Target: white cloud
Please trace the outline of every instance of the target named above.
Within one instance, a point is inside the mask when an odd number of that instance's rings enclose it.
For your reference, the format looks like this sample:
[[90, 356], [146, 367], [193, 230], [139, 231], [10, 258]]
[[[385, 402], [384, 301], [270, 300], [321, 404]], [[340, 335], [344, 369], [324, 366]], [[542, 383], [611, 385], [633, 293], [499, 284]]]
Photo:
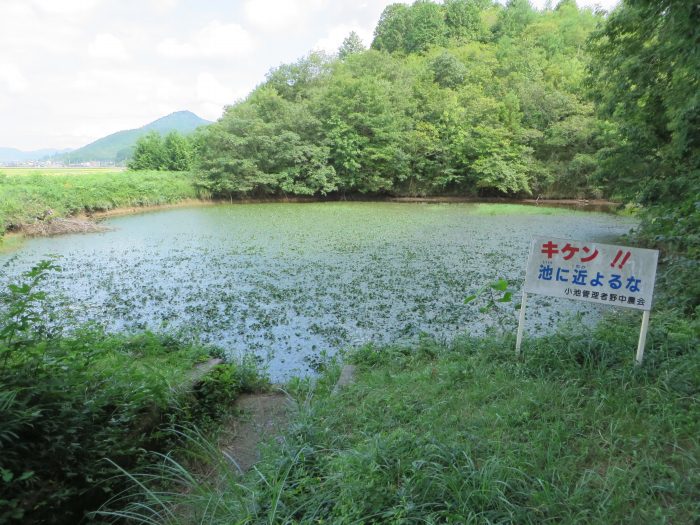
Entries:
[[56, 15], [42, 11], [26, 0], [21, 3], [17, 0], [0, 0], [0, 55], [8, 55], [16, 62], [32, 66], [43, 63], [48, 54], [54, 55], [66, 51], [72, 44], [76, 36], [76, 21], [80, 16], [66, 16], [67, 21]]
[[268, 32], [275, 31], [282, 29], [299, 29], [303, 24], [304, 20], [312, 16], [315, 11], [327, 4], [327, 0], [249, 0], [245, 3], [244, 10], [247, 18], [250, 23], [260, 30]]
[[14, 63], [0, 63], [0, 87], [12, 94], [17, 94], [25, 92], [29, 86], [29, 83], [19, 68]]
[[181, 84], [172, 81], [172, 80], [163, 78], [155, 81], [155, 93], [157, 100], [169, 103], [180, 100], [186, 99], [191, 93], [191, 89]]
[[[58, 146], [80, 146], [117, 130], [136, 128], [174, 111], [191, 108], [196, 102], [194, 81], [183, 81], [151, 69], [135, 67], [126, 64], [117, 68], [111, 67], [84, 70], [76, 74], [66, 73], [58, 84], [63, 91], [58, 94], [67, 101], [61, 108], [54, 108], [51, 118], [65, 122], [60, 134], [51, 143]], [[37, 95], [44, 99], [48, 98], [47, 89]], [[44, 131], [48, 135], [54, 130], [50, 128]]]
[[353, 31], [358, 34], [367, 48], [373, 39], [373, 32], [358, 25], [351, 25], [341, 24], [330, 29], [323, 38], [319, 39], [313, 47], [316, 50], [322, 50], [331, 53], [335, 53], [349, 34]]
[[[155, 102], [164, 103], [170, 106], [192, 97], [195, 91], [191, 83], [182, 83], [157, 73], [140, 69], [132, 69], [127, 66], [119, 69], [93, 69], [81, 72], [72, 76], [72, 82], [69, 82], [69, 89], [76, 94], [76, 102], [83, 100], [83, 104], [94, 103], [98, 105], [100, 100], [110, 100], [110, 106], [122, 104], [127, 107], [131, 101], [143, 103], [145, 107]], [[106, 107], [107, 112], [112, 110]]]
[[55, 14], [67, 14], [90, 10], [96, 7], [100, 2], [100, 0], [30, 0], [30, 4], [45, 12]]
[[88, 46], [88, 54], [94, 58], [119, 60], [120, 61], [124, 61], [128, 59], [128, 54], [122, 40], [111, 34], [105, 33], [97, 36]]
[[242, 27], [236, 23], [224, 24], [218, 21], [213, 21], [194, 34], [189, 41], [181, 42], [174, 38], [167, 38], [161, 41], [157, 47], [158, 53], [169, 58], [221, 57], [243, 56], [253, 50], [255, 43], [253, 37]]
[[192, 44], [179, 42], [173, 38], [166, 38], [159, 43], [157, 47], [158, 53], [166, 57], [173, 58], [190, 58], [196, 55], [196, 49]]
[[244, 97], [249, 92], [247, 88], [234, 87], [225, 85], [221, 82], [212, 74], [208, 72], [204, 72], [197, 75], [196, 90], [196, 95], [198, 100], [196, 111], [202, 117], [212, 120], [218, 119], [221, 115], [224, 106], [232, 104], [237, 100]]
[[2, 6], [3, 18], [14, 22], [14, 19], [18, 19], [21, 17], [32, 16], [34, 12], [32, 6], [25, 2], [21, 2], [18, 0], [7, 0]]
[[235, 98], [235, 90], [222, 84], [213, 74], [206, 72], [198, 74], [196, 86], [196, 92], [198, 99], [202, 102], [207, 102], [216, 103], [221, 105], [233, 102]]
[[174, 9], [179, 4], [179, 0], [150, 0], [151, 4], [159, 11], [163, 12]]

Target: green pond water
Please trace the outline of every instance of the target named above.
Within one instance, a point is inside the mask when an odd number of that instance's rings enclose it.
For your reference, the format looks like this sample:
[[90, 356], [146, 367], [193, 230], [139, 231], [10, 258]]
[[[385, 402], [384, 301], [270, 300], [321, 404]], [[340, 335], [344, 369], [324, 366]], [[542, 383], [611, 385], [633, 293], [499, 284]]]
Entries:
[[[424, 333], [447, 340], [461, 333], [480, 334], [496, 322], [492, 315], [479, 313], [479, 304], [464, 304], [465, 296], [486, 282], [503, 277], [521, 286], [531, 235], [545, 235], [582, 240], [612, 241], [635, 225], [633, 220], [608, 214], [514, 205], [476, 204], [337, 203], [241, 204], [181, 208], [126, 216], [105, 221], [111, 232], [30, 240], [16, 253], [0, 255], [0, 278], [6, 283], [49, 254], [59, 255], [62, 271], [51, 276], [46, 287], [57, 308], [67, 308], [77, 321], [95, 321], [110, 330], [151, 330], [180, 332], [220, 346], [233, 355], [253, 354], [267, 367], [274, 381], [310, 372], [320, 355], [366, 343], [411, 342]], [[561, 318], [582, 312], [584, 322], [593, 322], [601, 311], [587, 304], [536, 296], [528, 309], [527, 332], [532, 335], [548, 330]], [[506, 317], [514, 323], [517, 311], [508, 304]]]

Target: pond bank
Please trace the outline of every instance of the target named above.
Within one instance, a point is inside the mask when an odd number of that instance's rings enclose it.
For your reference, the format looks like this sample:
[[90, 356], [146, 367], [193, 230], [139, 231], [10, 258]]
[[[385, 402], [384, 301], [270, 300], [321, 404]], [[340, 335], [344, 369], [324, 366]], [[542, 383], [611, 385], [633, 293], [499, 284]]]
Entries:
[[572, 209], [580, 209], [586, 211], [595, 211], [608, 212], [612, 213], [618, 210], [623, 204], [603, 199], [521, 199], [495, 197], [491, 198], [463, 197], [455, 196], [435, 196], [433, 197], [394, 197], [386, 199], [392, 202], [423, 203], [492, 203], [533, 205], [545, 207], [558, 207]]
[[[268, 395], [243, 406], [254, 425], [244, 442], [246, 455], [218, 446], [227, 434], [188, 443], [197, 452], [198, 465], [177, 476], [166, 466], [137, 487], [127, 511], [144, 520], [156, 511], [171, 515], [208, 515], [209, 523], [265, 522], [273, 511], [275, 522], [314, 523], [354, 523], [399, 520], [414, 523], [516, 522], [527, 524], [550, 522], [623, 523], [691, 523], [697, 521], [699, 480], [697, 474], [699, 406], [687, 396], [695, 381], [700, 360], [690, 336], [698, 326], [662, 311], [651, 331], [649, 358], [640, 369], [632, 365], [636, 328], [619, 316], [610, 316], [593, 331], [564, 329], [544, 338], [527, 338], [522, 359], [515, 359], [512, 336], [501, 334], [481, 338], [463, 337], [448, 345], [425, 338], [417, 344], [359, 348], [345, 358], [356, 366], [356, 381], [335, 394], [333, 387], [340, 374], [340, 362], [330, 361], [318, 379], [293, 379], [284, 388], [297, 407], [280, 426], [258, 407], [286, 407], [286, 397]], [[230, 457], [255, 462], [255, 475], [241, 476]], [[180, 492], [156, 492], [164, 478], [180, 484]]]
[[414, 197], [372, 197], [361, 196], [342, 199], [329, 199], [305, 197], [285, 197], [256, 199], [250, 198], [233, 200], [221, 199], [188, 198], [172, 203], [138, 206], [121, 206], [101, 211], [83, 211], [63, 217], [57, 217], [48, 219], [39, 219], [33, 222], [20, 224], [5, 233], [5, 241], [0, 240], [0, 252], [11, 250], [21, 245], [24, 238], [33, 237], [47, 237], [59, 235], [79, 233], [94, 233], [107, 230], [98, 222], [110, 218], [171, 209], [196, 206], [209, 206], [223, 204], [305, 203], [332, 202], [338, 201], [363, 202], [430, 203], [518, 204], [534, 206], [563, 208], [613, 213], [619, 209], [620, 203], [599, 199], [592, 200], [582, 199], [524, 199], [502, 198], [484, 198], [448, 196]]

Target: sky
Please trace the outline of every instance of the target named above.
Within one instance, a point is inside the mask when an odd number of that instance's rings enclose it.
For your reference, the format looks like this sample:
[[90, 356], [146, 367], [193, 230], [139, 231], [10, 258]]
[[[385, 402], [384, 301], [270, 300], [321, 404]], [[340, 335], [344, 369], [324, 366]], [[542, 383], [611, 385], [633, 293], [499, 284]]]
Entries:
[[[211, 121], [220, 117], [224, 107], [244, 97], [263, 80], [270, 69], [296, 60], [314, 49], [334, 52], [351, 31], [357, 32], [367, 46], [371, 43], [373, 29], [383, 9], [393, 0], [0, 0], [0, 146], [29, 150], [45, 148], [76, 148], [121, 129], [134, 129], [175, 111], [189, 110]], [[619, 0], [577, 0], [580, 6], [596, 6], [610, 10]], [[533, 0], [533, 6], [542, 7], [546, 0]]]

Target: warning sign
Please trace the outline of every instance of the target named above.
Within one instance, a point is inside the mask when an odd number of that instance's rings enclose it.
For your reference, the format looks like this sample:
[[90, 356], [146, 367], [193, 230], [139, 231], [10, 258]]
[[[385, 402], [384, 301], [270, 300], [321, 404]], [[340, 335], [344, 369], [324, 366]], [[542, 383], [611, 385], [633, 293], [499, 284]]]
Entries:
[[568, 240], [551, 237], [538, 236], [533, 238], [526, 273], [524, 292], [567, 298], [649, 311], [651, 307], [659, 251], [598, 243]]

